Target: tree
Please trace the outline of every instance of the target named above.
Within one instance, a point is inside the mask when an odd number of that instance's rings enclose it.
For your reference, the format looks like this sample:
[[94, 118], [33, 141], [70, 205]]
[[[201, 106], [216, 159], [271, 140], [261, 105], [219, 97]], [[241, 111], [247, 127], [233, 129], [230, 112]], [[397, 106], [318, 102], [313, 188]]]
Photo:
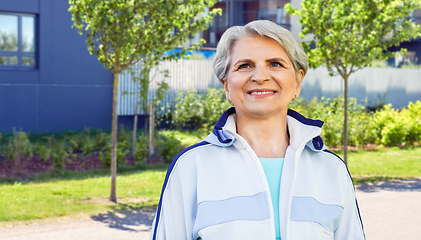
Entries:
[[[420, 26], [414, 24], [409, 18], [411, 11], [421, 7], [421, 0], [302, 0], [302, 9], [298, 10], [288, 4], [284, 7], [290, 15], [298, 16], [302, 27], [300, 38], [304, 38], [309, 34], [313, 34], [313, 40], [302, 43], [308, 55], [311, 67], [326, 66], [331, 76], [339, 74], [343, 78], [344, 84], [344, 124], [343, 128], [344, 160], [347, 165], [347, 128], [348, 80], [351, 74], [358, 70], [371, 65], [372, 61], [376, 59], [382, 60], [393, 57], [395, 53], [388, 50], [391, 46], [397, 46], [401, 43], [420, 36]], [[405, 49], [399, 51], [404, 54]], [[311, 45], [316, 47], [311, 49]]]
[[151, 1], [147, 0], [69, 0], [70, 6], [69, 10], [72, 14], [73, 26], [79, 30], [80, 34], [85, 34], [89, 52], [96, 55], [99, 61], [105, 68], [110, 69], [114, 76], [113, 85], [112, 130], [111, 173], [111, 187], [110, 200], [116, 203], [116, 157], [117, 135], [117, 99], [119, 74], [130, 66], [136, 64], [144, 59], [151, 61], [156, 61], [168, 59], [176, 59], [184, 55], [187, 51], [197, 48], [204, 40], [191, 47], [181, 49], [178, 53], [168, 54], [173, 48], [181, 45], [188, 39], [189, 35], [206, 29], [212, 19], [221, 10], [217, 9], [211, 11], [205, 16], [199, 16], [207, 9], [215, 4], [217, 0], [155, 0]]
[[[149, 86], [155, 77], [157, 73], [163, 74], [164, 78], [169, 78], [169, 72], [167, 69], [162, 71], [156, 71], [154, 76], [151, 79], [150, 74], [150, 69], [154, 66], [147, 66], [152, 63], [144, 60], [145, 64], [137, 66], [133, 66], [129, 68], [130, 73], [133, 81], [139, 85], [139, 89], [137, 92], [133, 92], [123, 91], [124, 94], [139, 94], [139, 99], [135, 105], [134, 123], [133, 127], [132, 146], [132, 156], [134, 156], [136, 149], [136, 138], [138, 114], [139, 107], [143, 112], [144, 116], [144, 132], [146, 135], [147, 129], [147, 113], [149, 106]], [[155, 95], [151, 102], [155, 105], [162, 101], [166, 93], [170, 86], [164, 81], [160, 82], [156, 82], [158, 86], [155, 91]], [[148, 144], [153, 146], [153, 143]], [[154, 149], [148, 149], [151, 151]], [[157, 62], [151, 62], [154, 63], [159, 63]]]

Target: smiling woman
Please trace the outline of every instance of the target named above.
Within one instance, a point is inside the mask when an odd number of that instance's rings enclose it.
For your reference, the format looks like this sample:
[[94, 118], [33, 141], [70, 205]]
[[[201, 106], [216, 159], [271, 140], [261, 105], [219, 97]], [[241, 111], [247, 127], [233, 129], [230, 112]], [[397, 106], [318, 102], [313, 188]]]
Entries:
[[[247, 37], [239, 39], [233, 46], [230, 65], [232, 66], [228, 72], [227, 79], [223, 81], [227, 97], [233, 102], [236, 110], [237, 122], [237, 133], [241, 135], [251, 146], [259, 157], [265, 157], [269, 158], [284, 157], [285, 152], [288, 145], [286, 117], [289, 103], [294, 97], [299, 95], [301, 88], [301, 81], [304, 76], [304, 72], [301, 68], [298, 74], [296, 74], [292, 63], [284, 49], [280, 46], [278, 42], [268, 37]], [[279, 133], [274, 132], [273, 129], [269, 129], [265, 135], [259, 134], [264, 129], [260, 128], [249, 128], [250, 124], [255, 124], [255, 121], [259, 121], [259, 126], [279, 126]], [[279, 141], [273, 142], [282, 142], [282, 146], [266, 149], [266, 140], [270, 135], [276, 135]], [[257, 136], [263, 136], [265, 139], [256, 139]]]
[[223, 35], [218, 45], [214, 63], [214, 72], [224, 86], [227, 100], [235, 105], [224, 113], [209, 136], [197, 144], [186, 149], [175, 158], [168, 170], [150, 239], [200, 239], [204, 240], [225, 239], [253, 240], [258, 239], [283, 240], [320, 239], [365, 239], [352, 182], [346, 167], [340, 158], [328, 151], [320, 138], [323, 122], [306, 118], [298, 113], [288, 109], [289, 103], [299, 95], [302, 82], [308, 68], [307, 57], [299, 41], [295, 39], [289, 31], [270, 21], [253, 21], [242, 27], [238, 26], [228, 29]]

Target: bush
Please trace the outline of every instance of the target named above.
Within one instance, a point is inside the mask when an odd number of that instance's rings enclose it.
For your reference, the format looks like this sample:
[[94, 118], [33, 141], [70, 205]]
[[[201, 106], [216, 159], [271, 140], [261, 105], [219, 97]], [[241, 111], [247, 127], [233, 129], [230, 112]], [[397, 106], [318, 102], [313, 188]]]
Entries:
[[77, 134], [73, 134], [71, 135], [69, 140], [71, 147], [71, 148], [70, 152], [77, 151], [82, 152], [85, 154], [90, 154], [95, 148], [95, 142], [90, 136], [90, 129], [86, 127], [84, 131]]
[[[290, 108], [297, 111], [307, 118], [322, 120], [324, 123], [321, 135], [326, 145], [332, 147], [337, 147], [343, 145], [343, 134], [344, 112], [344, 100], [343, 96], [331, 99], [322, 97], [319, 102], [316, 97], [309, 101], [302, 99], [298, 99], [291, 103]], [[348, 145], [355, 146], [362, 146], [375, 141], [369, 130], [370, 126], [369, 124], [372, 114], [366, 111], [363, 105], [357, 104], [356, 98], [350, 98], [348, 101]]]
[[230, 103], [226, 100], [225, 92], [223, 88], [219, 89], [211, 88], [207, 90], [207, 91], [205, 96], [203, 100], [204, 112], [204, 123], [201, 128], [205, 129], [209, 134], [213, 130], [214, 126], [225, 111], [234, 105]]
[[30, 135], [22, 131], [19, 131], [17, 132], [14, 130], [12, 142], [14, 149], [14, 157], [24, 156], [25, 155], [29, 157], [32, 157], [33, 153], [33, 147], [29, 140], [28, 135]]
[[117, 138], [117, 142], [121, 143], [125, 143], [121, 147], [125, 149], [129, 149], [131, 148], [132, 138], [132, 131], [125, 128], [123, 124], [120, 124], [119, 126]]
[[47, 162], [51, 155], [51, 149], [45, 146], [41, 145], [37, 143], [35, 143], [35, 148], [34, 146], [35, 151], [34, 152], [40, 156], [40, 160]]
[[181, 141], [174, 137], [174, 134], [171, 134], [167, 136], [163, 135], [158, 135], [157, 142], [156, 140], [157, 155], [159, 155], [163, 157], [165, 163], [171, 163], [171, 162], [176, 156], [180, 151], [181, 145]]
[[64, 173], [64, 163], [65, 159], [68, 155], [68, 154], [65, 150], [65, 140], [60, 141], [55, 139], [53, 134], [49, 139], [50, 146], [52, 151], [51, 155], [54, 163], [53, 164], [54, 171], [60, 174]]
[[143, 163], [146, 161], [146, 156], [148, 152], [148, 138], [145, 136], [141, 136], [143, 137], [137, 138], [136, 147], [135, 151], [133, 155], [136, 162]]
[[20, 167], [21, 161], [24, 156], [32, 157], [33, 153], [33, 146], [29, 140], [28, 135], [30, 135], [22, 131], [17, 131], [13, 128], [13, 134], [9, 139], [8, 143], [5, 148], [6, 157], [11, 160], [13, 159], [14, 161], [14, 165], [15, 169], [19, 172], [20, 171]]
[[111, 136], [110, 135], [106, 133], [101, 130], [97, 130], [94, 138], [95, 150], [102, 151], [100, 150], [105, 150], [105, 148], [110, 140], [111, 138]]
[[175, 108], [173, 109], [172, 118], [173, 124], [178, 128], [188, 127], [190, 131], [194, 129], [200, 128], [204, 121], [204, 114], [203, 97], [195, 88], [194, 90], [190, 90], [185, 93], [183, 92], [179, 92], [176, 97], [175, 102]]
[[402, 112], [405, 116], [405, 123], [407, 126], [408, 130], [408, 134], [405, 140], [406, 140], [407, 144], [411, 145], [417, 142], [421, 141], [421, 101], [417, 101], [416, 103], [409, 102], [408, 109], [403, 109]]
[[[126, 147], [127, 143], [124, 141], [122, 142], [117, 142], [117, 149], [116, 154], [117, 154], [116, 158], [117, 162], [117, 165], [121, 166], [123, 162], [123, 158], [129, 153], [129, 151]], [[101, 152], [99, 152], [99, 159], [104, 166], [111, 166], [111, 144], [110, 144], [105, 147], [105, 151]]]
[[207, 135], [211, 132], [214, 126], [224, 112], [233, 105], [227, 102], [226, 99], [224, 89], [209, 88], [206, 92], [200, 93], [196, 90], [190, 90], [185, 93], [181, 92], [177, 95], [174, 109], [167, 115], [172, 118], [172, 122], [174, 126], [179, 129], [187, 127], [191, 130], [195, 130], [199, 129]]
[[402, 144], [405, 138], [405, 130], [401, 127], [403, 127], [403, 123], [400, 118], [399, 111], [393, 109], [391, 105], [387, 104], [381, 110], [374, 113], [373, 120], [372, 128], [371, 130], [373, 135], [375, 135], [376, 143], [378, 144], [382, 144], [386, 146], [390, 146], [395, 145]]

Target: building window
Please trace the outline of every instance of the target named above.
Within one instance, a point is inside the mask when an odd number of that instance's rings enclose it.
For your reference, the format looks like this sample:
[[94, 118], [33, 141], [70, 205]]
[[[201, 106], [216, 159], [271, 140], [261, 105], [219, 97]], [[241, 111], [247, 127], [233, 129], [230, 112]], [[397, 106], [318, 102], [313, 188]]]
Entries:
[[285, 3], [290, 3], [290, 0], [222, 0], [209, 9], [218, 8], [222, 8], [222, 15], [215, 16], [212, 24], [208, 29], [203, 32], [203, 37], [206, 41], [205, 47], [215, 47], [220, 39], [225, 30], [232, 26], [237, 26], [235, 25], [243, 26], [252, 21], [257, 20], [270, 20], [285, 28], [290, 29], [290, 18], [284, 8]]
[[291, 2], [288, 0], [248, 0], [244, 1], [239, 1], [235, 2], [235, 18], [234, 16], [235, 25], [244, 25], [252, 21], [257, 20], [269, 20], [289, 29], [290, 26], [289, 17], [286, 13], [283, 7], [286, 3]]
[[35, 54], [36, 50], [35, 35], [35, 15], [28, 14], [10, 13], [0, 12], [0, 68], [19, 68], [28, 69], [35, 68], [36, 64]]
[[411, 12], [411, 17], [410, 17], [414, 23], [415, 24], [420, 25], [421, 23], [421, 10], [419, 9], [415, 10]]

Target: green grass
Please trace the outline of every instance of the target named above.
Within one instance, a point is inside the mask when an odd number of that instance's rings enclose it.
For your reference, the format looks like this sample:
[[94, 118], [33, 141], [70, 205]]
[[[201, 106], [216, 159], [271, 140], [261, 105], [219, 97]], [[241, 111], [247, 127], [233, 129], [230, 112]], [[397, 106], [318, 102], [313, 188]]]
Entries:
[[356, 152], [349, 153], [348, 162], [348, 167], [355, 184], [359, 184], [367, 182], [371, 182], [398, 179], [406, 179], [410, 178], [421, 177], [421, 148], [419, 147], [408, 149], [400, 149], [396, 147], [391, 148], [387, 148], [374, 151], [361, 150]]
[[164, 135], [167, 136], [171, 134], [174, 134], [175, 137], [180, 140], [183, 147], [187, 147], [195, 144], [201, 141], [202, 139], [199, 137], [197, 132], [182, 131], [176, 130], [160, 130], [159, 133]]
[[159, 200], [159, 196], [167, 167], [167, 165], [159, 165], [143, 170], [118, 174], [117, 181], [117, 194], [120, 199], [118, 205], [107, 201], [110, 191], [110, 177], [103, 173], [95, 174], [94, 172], [81, 174], [69, 174], [66, 179], [55, 179], [51, 176], [42, 178], [33, 182], [17, 182], [13, 184], [0, 184], [0, 222], [9, 221], [23, 221], [55, 217], [75, 215], [81, 213], [93, 214], [110, 210], [139, 209], [143, 209], [148, 210], [155, 209]]

